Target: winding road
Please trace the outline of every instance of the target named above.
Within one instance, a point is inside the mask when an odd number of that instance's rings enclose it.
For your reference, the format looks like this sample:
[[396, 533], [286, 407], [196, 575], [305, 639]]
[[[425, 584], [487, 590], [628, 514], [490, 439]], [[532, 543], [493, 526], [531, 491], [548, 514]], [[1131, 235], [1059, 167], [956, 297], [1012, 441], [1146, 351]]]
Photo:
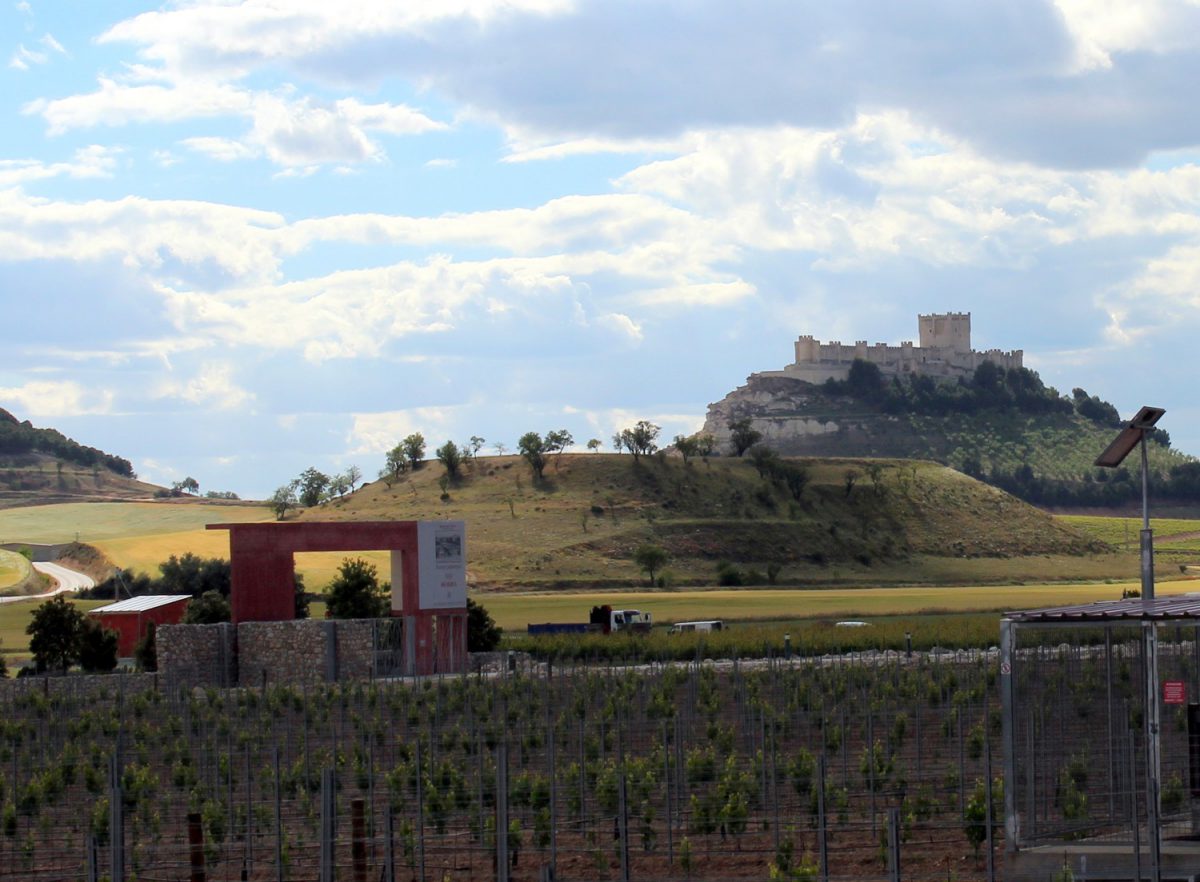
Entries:
[[0, 603], [7, 603], [51, 597], [59, 593], [72, 592], [88, 588], [94, 587], [95, 581], [90, 577], [84, 574], [51, 562], [35, 562], [31, 565], [39, 572], [52, 578], [57, 584], [55, 588], [48, 592], [34, 595], [0, 597]]

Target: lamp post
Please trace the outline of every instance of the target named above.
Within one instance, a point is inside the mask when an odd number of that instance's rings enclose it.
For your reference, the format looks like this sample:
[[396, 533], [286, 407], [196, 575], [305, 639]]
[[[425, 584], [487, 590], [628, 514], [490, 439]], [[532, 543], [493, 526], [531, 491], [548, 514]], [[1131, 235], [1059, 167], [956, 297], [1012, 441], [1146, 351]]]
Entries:
[[1097, 467], [1118, 468], [1135, 446], [1140, 446], [1141, 458], [1142, 506], [1143, 521], [1140, 539], [1140, 552], [1142, 597], [1147, 600], [1154, 600], [1153, 557], [1152, 532], [1150, 527], [1148, 503], [1148, 466], [1146, 442], [1146, 435], [1153, 430], [1155, 425], [1165, 412], [1162, 408], [1143, 406], [1094, 462]]
[[[1143, 714], [1146, 744], [1146, 781], [1147, 823], [1151, 862], [1151, 878], [1156, 882], [1161, 880], [1160, 775], [1160, 719], [1158, 695], [1157, 634], [1155, 621], [1147, 616], [1142, 623], [1145, 713]], [[1154, 599], [1153, 548], [1148, 506], [1148, 468], [1146, 436], [1166, 411], [1161, 408], [1143, 406], [1095, 461], [1096, 467], [1117, 468], [1136, 446], [1140, 446], [1143, 521], [1140, 539], [1140, 562], [1143, 605], [1148, 613]], [[1135, 829], [1138, 822], [1135, 811], [1133, 822]]]

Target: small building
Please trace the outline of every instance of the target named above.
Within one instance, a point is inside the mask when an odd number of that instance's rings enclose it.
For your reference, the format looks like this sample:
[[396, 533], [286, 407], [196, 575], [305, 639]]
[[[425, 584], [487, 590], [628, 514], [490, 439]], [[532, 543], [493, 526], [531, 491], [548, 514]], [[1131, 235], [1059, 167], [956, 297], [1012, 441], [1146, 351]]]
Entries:
[[119, 638], [118, 653], [119, 657], [129, 657], [133, 655], [135, 647], [145, 634], [149, 625], [177, 624], [181, 623], [191, 595], [142, 595], [103, 606], [90, 611], [88, 615], [96, 618], [102, 626], [116, 632]]

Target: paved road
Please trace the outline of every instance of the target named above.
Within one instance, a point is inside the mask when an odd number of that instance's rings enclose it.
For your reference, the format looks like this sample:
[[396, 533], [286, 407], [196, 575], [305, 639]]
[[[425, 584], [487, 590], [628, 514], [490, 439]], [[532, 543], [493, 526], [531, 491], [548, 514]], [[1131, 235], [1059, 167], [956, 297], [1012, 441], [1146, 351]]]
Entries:
[[54, 563], [46, 562], [35, 562], [31, 565], [38, 571], [52, 578], [57, 584], [55, 588], [43, 594], [22, 596], [0, 597], [0, 603], [8, 603], [26, 600], [47, 598], [63, 592], [71, 592], [94, 587], [95, 581], [89, 576]]

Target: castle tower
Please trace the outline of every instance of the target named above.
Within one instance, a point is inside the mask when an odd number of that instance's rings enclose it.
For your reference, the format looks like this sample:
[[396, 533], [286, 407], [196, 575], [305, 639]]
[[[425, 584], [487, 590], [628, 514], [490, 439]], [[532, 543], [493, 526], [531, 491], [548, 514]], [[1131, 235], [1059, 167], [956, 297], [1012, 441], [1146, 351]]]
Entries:
[[970, 352], [970, 313], [923, 314], [918, 316], [919, 334], [919, 347], [924, 348], [938, 348], [947, 349], [957, 352]]

